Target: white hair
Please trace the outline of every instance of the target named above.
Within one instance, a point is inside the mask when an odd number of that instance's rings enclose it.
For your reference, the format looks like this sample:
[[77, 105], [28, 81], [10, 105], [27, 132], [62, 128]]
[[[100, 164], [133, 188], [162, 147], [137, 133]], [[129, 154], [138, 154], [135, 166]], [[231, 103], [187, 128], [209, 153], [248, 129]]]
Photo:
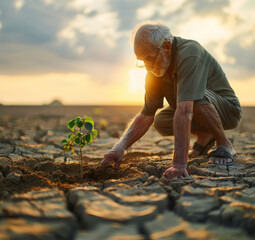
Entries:
[[160, 22], [143, 22], [139, 24], [133, 29], [131, 36], [131, 44], [133, 47], [137, 40], [144, 40], [144, 38], [149, 38], [150, 42], [157, 48], [161, 47], [163, 43], [167, 40], [169, 40], [172, 44], [174, 38], [169, 28], [165, 25]]

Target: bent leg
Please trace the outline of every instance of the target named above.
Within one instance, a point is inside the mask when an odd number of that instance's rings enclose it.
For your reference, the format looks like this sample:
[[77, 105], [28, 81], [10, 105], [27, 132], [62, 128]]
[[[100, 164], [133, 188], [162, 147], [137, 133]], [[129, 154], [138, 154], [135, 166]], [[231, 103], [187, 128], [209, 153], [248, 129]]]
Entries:
[[170, 106], [166, 107], [158, 113], [156, 115], [154, 119], [154, 126], [157, 131], [163, 136], [173, 136], [173, 122], [175, 110], [174, 110], [173, 110]]
[[[215, 138], [217, 146], [217, 148], [221, 147], [223, 148], [232, 155], [236, 154], [236, 153], [231, 143], [227, 138], [224, 132], [224, 130], [221, 119], [218, 113], [215, 108], [212, 104], [205, 104], [201, 105], [195, 105], [194, 108], [194, 112], [193, 119], [198, 127], [198, 129], [192, 129], [192, 133], [196, 134], [198, 136], [198, 140], [197, 141], [203, 142], [207, 141], [213, 137]], [[217, 162], [221, 164], [224, 164], [229, 163], [232, 161], [230, 158], [226, 158], [222, 157], [223, 158], [211, 159], [212, 162]]]
[[[200, 100], [195, 101], [195, 108], [200, 105], [206, 105], [210, 104], [214, 106], [213, 112], [215, 116], [215, 109], [217, 115], [218, 121], [221, 121], [222, 128], [224, 129], [223, 132], [228, 129], [232, 129], [236, 127], [240, 121], [242, 112], [238, 99], [229, 100], [208, 89], [205, 92], [205, 98]], [[209, 123], [209, 118], [211, 119], [208, 114], [204, 120], [197, 120], [197, 123], [192, 125], [192, 133], [197, 136], [197, 141], [198, 145], [202, 146], [202, 149], [208, 145], [207, 152], [213, 144], [210, 145], [210, 142], [213, 142], [214, 135], [212, 133], [210, 127], [206, 126], [202, 126], [201, 121], [207, 122], [207, 126]], [[199, 150], [198, 152], [194, 148], [190, 154], [191, 157], [199, 156]], [[197, 117], [201, 114], [198, 109]], [[218, 147], [223, 143], [217, 143]]]
[[[191, 129], [191, 132], [197, 136], [197, 143], [202, 146], [206, 146], [213, 138], [216, 140], [217, 148], [221, 147], [225, 149], [226, 151], [232, 155], [236, 153], [231, 143], [227, 138], [224, 132], [224, 129], [231, 129], [237, 126], [240, 120], [241, 115], [241, 111], [236, 110], [232, 104], [228, 100], [224, 99], [218, 95], [209, 91], [210, 97], [195, 102], [194, 108], [194, 112]], [[159, 133], [163, 136], [173, 136], [174, 132], [173, 125], [173, 121], [175, 112], [176, 111], [169, 107], [166, 107], [155, 116], [154, 126]], [[211, 161], [218, 162], [222, 164], [228, 163], [232, 161], [230, 158], [211, 158]], [[196, 156], [197, 152], [193, 151], [194, 152], [189, 155], [193, 158], [192, 154]]]

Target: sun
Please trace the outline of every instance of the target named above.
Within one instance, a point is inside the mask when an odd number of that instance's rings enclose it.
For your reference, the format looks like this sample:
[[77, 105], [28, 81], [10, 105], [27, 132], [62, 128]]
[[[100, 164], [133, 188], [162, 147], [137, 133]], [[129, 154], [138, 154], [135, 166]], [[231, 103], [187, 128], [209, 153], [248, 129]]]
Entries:
[[144, 89], [146, 73], [147, 73], [145, 69], [132, 68], [129, 72], [129, 84], [128, 89], [130, 93], [137, 94], [142, 94], [144, 93]]

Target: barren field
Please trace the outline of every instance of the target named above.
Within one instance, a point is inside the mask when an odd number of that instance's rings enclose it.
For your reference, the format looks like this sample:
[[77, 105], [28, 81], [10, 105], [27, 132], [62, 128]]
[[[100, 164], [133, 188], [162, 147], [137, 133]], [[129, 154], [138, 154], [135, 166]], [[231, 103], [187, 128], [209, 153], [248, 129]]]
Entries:
[[[100, 166], [104, 155], [118, 140], [130, 120], [142, 109], [138, 106], [65, 106], [61, 107], [39, 106], [0, 106], [0, 239], [253, 239], [255, 235], [255, 108], [249, 107], [243, 108], [243, 119], [238, 128], [227, 132], [227, 136], [233, 139], [235, 148], [238, 153], [237, 164], [228, 168], [209, 163], [206, 156], [190, 160], [188, 164], [189, 177], [170, 181], [162, 177], [162, 173], [172, 164], [172, 155], [174, 147], [173, 137], [161, 137], [152, 127], [147, 134], [127, 151], [120, 169], [115, 171], [112, 166]], [[81, 177], [78, 150], [77, 148], [74, 155], [68, 153], [64, 154], [60, 141], [68, 136], [67, 122], [72, 118], [86, 115], [93, 117], [100, 136], [91, 144], [85, 147], [83, 151], [84, 159], [83, 174]], [[28, 224], [36, 224], [37, 228], [25, 230]], [[191, 147], [195, 139], [191, 139]]]

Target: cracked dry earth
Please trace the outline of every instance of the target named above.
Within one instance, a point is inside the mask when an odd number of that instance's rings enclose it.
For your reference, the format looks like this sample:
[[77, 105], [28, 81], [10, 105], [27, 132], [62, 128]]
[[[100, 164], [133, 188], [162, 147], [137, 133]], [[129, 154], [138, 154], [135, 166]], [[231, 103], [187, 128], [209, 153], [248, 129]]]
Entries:
[[[254, 108], [244, 108], [244, 117], [238, 129], [227, 131], [228, 136], [234, 139], [234, 146], [238, 154], [237, 164], [228, 168], [208, 163], [207, 156], [190, 160], [188, 164], [189, 177], [169, 181], [161, 175], [172, 163], [173, 137], [160, 137], [153, 128], [125, 154], [123, 163], [118, 171], [109, 166], [99, 166], [103, 156], [117, 140], [124, 130], [126, 123], [141, 109], [137, 107], [46, 107], [14, 107], [0, 106], [0, 239], [53, 239], [72, 239], [76, 240], [87, 239], [109, 239], [113, 240], [134, 239], [254, 239], [255, 235], [255, 147], [254, 143], [255, 131]], [[92, 116], [100, 133], [100, 138], [83, 150], [87, 164], [83, 166], [83, 177], [81, 178], [78, 156], [62, 155], [60, 141], [67, 136], [66, 124], [70, 118], [85, 114]]]

